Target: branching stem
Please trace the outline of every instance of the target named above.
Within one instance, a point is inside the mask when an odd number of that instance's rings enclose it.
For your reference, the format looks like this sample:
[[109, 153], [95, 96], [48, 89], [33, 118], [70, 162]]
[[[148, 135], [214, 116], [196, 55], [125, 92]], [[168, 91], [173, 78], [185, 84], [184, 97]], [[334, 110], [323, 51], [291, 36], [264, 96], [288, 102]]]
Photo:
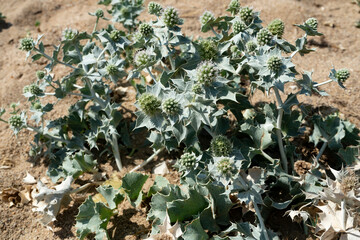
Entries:
[[277, 119], [276, 132], [279, 148], [282, 162], [283, 168], [286, 173], [288, 173], [288, 163], [284, 148], [283, 144], [281, 127], [282, 123], [283, 113], [284, 115], [283, 103], [280, 96], [279, 90], [275, 87], [273, 88], [276, 96], [278, 108], [278, 115]]
[[324, 142], [316, 158], [316, 159], [318, 162], [320, 158], [324, 152], [328, 144], [327, 142]]
[[141, 164], [132, 169], [130, 172], [134, 172], [137, 171], [137, 170], [142, 168], [149, 163], [159, 154], [166, 148], [164, 147], [161, 148], [156, 151], [147, 159]]

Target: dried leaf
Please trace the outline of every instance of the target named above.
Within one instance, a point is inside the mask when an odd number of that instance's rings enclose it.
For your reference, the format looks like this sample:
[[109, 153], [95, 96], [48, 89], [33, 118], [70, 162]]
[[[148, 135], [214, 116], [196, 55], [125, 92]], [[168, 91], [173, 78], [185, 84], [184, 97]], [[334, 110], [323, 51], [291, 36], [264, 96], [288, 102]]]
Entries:
[[36, 184], [37, 182], [35, 178], [30, 174], [27, 172], [27, 174], [25, 178], [23, 178], [23, 182], [26, 184]]
[[154, 174], [163, 175], [168, 174], [170, 172], [167, 166], [166, 162], [163, 162], [157, 165], [153, 168], [153, 172]]

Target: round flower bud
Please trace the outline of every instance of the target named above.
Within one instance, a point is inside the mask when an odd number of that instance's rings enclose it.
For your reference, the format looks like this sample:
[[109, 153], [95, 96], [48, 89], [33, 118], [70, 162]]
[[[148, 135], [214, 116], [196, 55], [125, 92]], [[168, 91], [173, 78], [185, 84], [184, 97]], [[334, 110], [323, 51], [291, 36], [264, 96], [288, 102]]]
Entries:
[[23, 93], [25, 93], [29, 92], [30, 89], [29, 86], [24, 86], [23, 89]]
[[78, 31], [76, 30], [74, 30], [70, 28], [66, 28], [63, 32], [63, 40], [73, 40], [76, 36], [78, 33]]
[[257, 41], [260, 46], [263, 46], [269, 43], [272, 38], [272, 35], [270, 31], [266, 28], [263, 28], [258, 32], [257, 37]]
[[110, 37], [111, 39], [116, 42], [120, 40], [121, 39], [121, 35], [122, 35], [120, 30], [113, 30], [112, 32], [111, 30]]
[[234, 168], [233, 168], [231, 160], [228, 158], [223, 158], [218, 162], [217, 167], [218, 170], [221, 174], [226, 175], [231, 175], [232, 171], [233, 173]]
[[104, 15], [104, 13], [102, 9], [97, 9], [95, 13], [95, 16], [99, 18], [103, 17]]
[[178, 11], [173, 7], [168, 7], [163, 11], [162, 18], [164, 22], [167, 27], [173, 27], [178, 24], [180, 23], [180, 19], [178, 15]]
[[276, 35], [280, 38], [281, 38], [284, 32], [284, 30], [285, 26], [283, 21], [279, 19], [276, 19], [269, 23], [268, 27], [267, 27], [269, 31], [270, 31], [272, 35]]
[[31, 51], [34, 47], [34, 42], [32, 38], [24, 38], [20, 40], [20, 49], [24, 51]]
[[117, 67], [116, 66], [112, 64], [108, 64], [106, 67], [106, 70], [109, 75], [115, 75], [118, 71]]
[[200, 63], [196, 70], [196, 79], [198, 83], [206, 85], [209, 85], [216, 80], [216, 78], [218, 75], [218, 70], [215, 65], [215, 64], [209, 61], [205, 61], [205, 62]]
[[191, 168], [195, 166], [196, 161], [196, 157], [194, 153], [184, 153], [180, 158], [180, 164], [187, 168]]
[[180, 106], [178, 102], [174, 99], [173, 98], [169, 98], [164, 101], [162, 105], [162, 108], [165, 113], [169, 115], [173, 115], [177, 114], [180, 110]]
[[163, 10], [163, 7], [159, 4], [154, 2], [150, 2], [148, 5], [148, 10], [149, 14], [156, 15], [156, 16], [160, 16]]
[[158, 98], [151, 94], [145, 93], [143, 94], [142, 94], [138, 101], [143, 112], [147, 115], [151, 116], [155, 114], [160, 110], [161, 102]]
[[37, 102], [35, 102], [33, 106], [34, 109], [39, 110], [43, 107], [42, 106], [41, 103]]
[[229, 5], [227, 10], [231, 12], [234, 15], [238, 13], [240, 9], [240, 4], [238, 0], [232, 0]]
[[16, 109], [15, 108], [17, 107], [17, 103], [12, 103], [10, 104], [10, 108]]
[[249, 41], [248, 43], [247, 41], [246, 48], [248, 52], [252, 52], [256, 50], [257, 46], [257, 44], [255, 42], [251, 41]]
[[214, 156], [218, 157], [225, 156], [229, 156], [232, 151], [232, 149], [233, 147], [231, 142], [227, 137], [220, 135], [214, 138], [213, 138], [210, 144], [211, 152], [212, 152]]
[[215, 19], [214, 14], [208, 11], [205, 11], [201, 17], [200, 15], [200, 23], [203, 25], [207, 24], [208, 22], [213, 20]]
[[309, 26], [311, 28], [315, 31], [317, 31], [318, 23], [317, 19], [315, 18], [309, 18], [309, 19], [305, 21], [305, 25]]
[[153, 31], [152, 25], [151, 27], [150, 24], [146, 23], [142, 23], [139, 27], [139, 31], [143, 36], [147, 36], [151, 34]]
[[280, 70], [282, 63], [281, 58], [277, 56], [273, 56], [268, 59], [267, 64], [268, 69], [269, 69], [274, 72], [278, 72]]
[[294, 169], [296, 173], [300, 176], [305, 175], [310, 169], [311, 171], [311, 168], [312, 164], [303, 160], [299, 160], [294, 163]]
[[231, 46], [230, 50], [231, 52], [233, 57], [237, 57], [241, 56], [241, 52], [242, 53], [239, 49], [237, 45], [232, 45], [234, 46]]
[[341, 185], [340, 187], [343, 193], [347, 194], [349, 192], [353, 190], [357, 190], [360, 186], [359, 179], [354, 172], [350, 172], [349, 174], [341, 179]]
[[192, 88], [192, 91], [196, 94], [201, 94], [203, 91], [201, 84], [194, 84]]
[[12, 115], [9, 119], [8, 121], [11, 127], [12, 126], [14, 128], [18, 128], [22, 127], [24, 123], [23, 122], [21, 118], [21, 116], [17, 115]]
[[134, 59], [136, 66], [145, 66], [149, 65], [152, 60], [153, 60], [152, 56], [148, 54], [145, 50], [144, 50], [137, 52], [134, 58]]
[[43, 79], [45, 76], [45, 72], [44, 71], [40, 71], [40, 70], [36, 72], [36, 75], [38, 79]]
[[199, 53], [201, 58], [205, 60], [210, 60], [215, 59], [218, 53], [217, 45], [216, 45], [215, 41], [214, 41], [210, 39], [204, 39], [199, 42]]
[[29, 92], [34, 95], [39, 95], [43, 93], [43, 90], [39, 88], [39, 86], [35, 84], [31, 84], [30, 86], [29, 84]]
[[344, 68], [345, 69], [341, 69], [337, 71], [336, 72], [335, 77], [339, 80], [337, 81], [343, 82], [347, 80], [350, 76], [350, 74], [349, 70]]
[[232, 27], [233, 28], [233, 32], [236, 34], [240, 33], [241, 32], [246, 31], [244, 30], [248, 27], [247, 26], [244, 22], [240, 21], [235, 21]]
[[241, 8], [239, 13], [241, 20], [247, 24], [251, 23], [251, 22], [253, 19], [253, 10], [251, 8], [247, 7], [242, 7], [244, 8]]

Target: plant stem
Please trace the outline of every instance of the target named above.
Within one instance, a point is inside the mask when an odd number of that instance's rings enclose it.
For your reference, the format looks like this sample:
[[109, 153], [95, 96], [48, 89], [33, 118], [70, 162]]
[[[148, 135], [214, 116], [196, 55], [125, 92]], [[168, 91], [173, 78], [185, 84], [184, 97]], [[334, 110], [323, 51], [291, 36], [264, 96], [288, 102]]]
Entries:
[[44, 136], [52, 139], [56, 141], [63, 142], [67, 144], [69, 144], [69, 141], [68, 140], [56, 137], [49, 134], [46, 134], [41, 131], [37, 128], [30, 126], [26, 126], [27, 129], [34, 132], [44, 135]]
[[54, 61], [55, 62], [71, 68], [73, 69], [77, 69], [77, 68], [67, 63], [60, 61], [57, 59], [55, 59], [51, 57], [45, 53], [40, 51], [38, 48], [34, 47], [34, 50], [42, 55], [46, 58], [51, 61]]
[[342, 230], [344, 230], [345, 232], [346, 228], [346, 204], [345, 199], [346, 198], [342, 199], [341, 204], [341, 220]]
[[316, 158], [317, 161], [319, 161], [319, 160], [326, 148], [328, 143], [326, 142], [324, 142]]
[[288, 163], [284, 148], [283, 144], [281, 128], [283, 115], [284, 111], [283, 106], [282, 108], [283, 103], [280, 96], [279, 91], [275, 86], [274, 89], [273, 87], [275, 93], [278, 105], [278, 115], [277, 119], [276, 132], [279, 148], [282, 162], [283, 168], [286, 173], [288, 173], [288, 167], [287, 165]]
[[116, 164], [119, 170], [123, 169], [122, 168], [122, 165], [121, 158], [119, 150], [117, 138], [116, 134], [113, 133], [111, 137], [111, 144], [113, 151], [115, 159]]
[[141, 164], [132, 169], [130, 172], [134, 172], [143, 167], [149, 163], [160, 153], [166, 148], [164, 147], [163, 147], [159, 149], [155, 152], [147, 159]]
[[330, 83], [334, 80], [329, 79], [331, 80], [324, 81], [324, 82], [313, 85], [313, 87], [318, 87], [324, 85], [328, 83]]
[[155, 77], [150, 70], [149, 67], [146, 67], [146, 69], [153, 80], [155, 82], [156, 82], [156, 78]]
[[275, 162], [275, 160], [265, 152], [262, 150], [261, 151], [262, 155], [268, 160], [273, 163]]
[[252, 200], [255, 210], [257, 216], [262, 230], [264, 232], [265, 238], [267, 240], [269, 240], [270, 239], [267, 232], [264, 222], [263, 217], [262, 219], [261, 213], [258, 207], [256, 202], [255, 202], [253, 198]]
[[80, 192], [93, 185], [95, 184], [93, 183], [86, 183], [85, 185], [81, 186], [78, 188], [74, 189], [69, 192], [69, 194], [72, 194]]

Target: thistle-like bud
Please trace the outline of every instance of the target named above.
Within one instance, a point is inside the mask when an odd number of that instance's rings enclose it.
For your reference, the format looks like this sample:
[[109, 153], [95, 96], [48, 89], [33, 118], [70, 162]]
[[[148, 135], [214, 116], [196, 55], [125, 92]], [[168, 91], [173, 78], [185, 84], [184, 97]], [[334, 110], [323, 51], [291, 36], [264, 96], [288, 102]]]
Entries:
[[194, 92], [196, 94], [201, 94], [203, 92], [202, 85], [200, 84], [194, 84], [192, 88], [192, 92]]
[[36, 75], [38, 79], [43, 79], [45, 76], [45, 72], [44, 71], [40, 71], [40, 70], [36, 72]]
[[116, 42], [120, 40], [122, 35], [121, 31], [119, 30], [113, 30], [112, 32], [111, 30], [110, 37], [111, 39]]
[[199, 42], [199, 51], [200, 57], [204, 60], [210, 60], [214, 59], [218, 55], [218, 51], [216, 43], [213, 40], [209, 39], [204, 39]]
[[76, 36], [78, 33], [78, 31], [70, 28], [66, 28], [63, 32], [63, 40], [73, 40]]
[[257, 41], [260, 46], [263, 46], [269, 43], [272, 38], [272, 35], [270, 31], [266, 28], [263, 28], [258, 32], [257, 37]]
[[156, 16], [160, 16], [163, 10], [163, 7], [159, 4], [155, 2], [150, 2], [148, 5], [148, 10], [149, 14], [156, 15]]
[[26, 38], [28, 37], [21, 39], [20, 42], [20, 50], [27, 51], [31, 51], [34, 47], [34, 42], [32, 38]]
[[231, 12], [232, 15], [236, 15], [239, 12], [240, 8], [240, 4], [238, 0], [231, 0], [231, 1], [228, 7], [227, 11]]
[[360, 186], [359, 179], [354, 172], [351, 172], [346, 176], [341, 179], [341, 183], [340, 187], [343, 193], [347, 194], [349, 192], [353, 190], [355, 190], [359, 189]]
[[11, 127], [16, 128], [14, 129], [18, 129], [22, 127], [24, 123], [22, 120], [21, 116], [19, 115], [12, 115], [9, 119], [8, 121]]
[[303, 160], [299, 160], [294, 163], [294, 169], [296, 173], [300, 176], [305, 175], [310, 169], [311, 171], [311, 168], [312, 164]]
[[104, 13], [102, 9], [97, 9], [95, 13], [95, 16], [99, 18], [102, 18], [104, 15]]
[[31, 84], [27, 86], [26, 86], [23, 88], [23, 92], [26, 93], [28, 92], [32, 94], [32, 95], [36, 95], [37, 96], [42, 94], [43, 92], [42, 88], [41, 90], [39, 86], [34, 83], [32, 84]]
[[164, 101], [162, 105], [162, 108], [165, 113], [169, 115], [173, 115], [177, 114], [180, 110], [180, 105], [175, 99], [171, 98], [169, 98]]
[[112, 64], [108, 64], [106, 67], [106, 70], [109, 75], [115, 75], [118, 71], [117, 67], [116, 66]]
[[220, 135], [214, 138], [213, 138], [210, 144], [211, 151], [215, 157], [229, 156], [232, 151], [233, 147], [231, 142], [227, 137]]
[[277, 35], [280, 39], [284, 33], [285, 25], [283, 21], [279, 19], [276, 19], [269, 23], [268, 27], [267, 25], [268, 30], [273, 34], [271, 35]]
[[253, 18], [253, 10], [251, 8], [247, 7], [242, 7], [244, 8], [241, 8], [239, 13], [241, 20], [247, 24], [250, 24], [252, 22]]
[[200, 23], [203, 25], [207, 24], [208, 22], [213, 20], [215, 19], [214, 14], [208, 11], [205, 11], [201, 17], [200, 15]]
[[145, 114], [151, 116], [155, 114], [160, 111], [161, 102], [157, 97], [151, 94], [145, 93], [143, 94], [142, 94], [138, 101], [140, 105], [141, 108]]
[[134, 59], [136, 66], [148, 66], [151, 62], [153, 59], [153, 58], [147, 51], [143, 50], [138, 52], [137, 52], [134, 58]]
[[309, 26], [311, 28], [315, 31], [317, 31], [318, 23], [317, 19], [315, 18], [309, 18], [309, 19], [305, 21], [305, 25]]
[[251, 41], [250, 41], [246, 43], [246, 48], [248, 52], [252, 52], [256, 50], [257, 46], [257, 44], [255, 42]]
[[147, 36], [153, 33], [153, 29], [151, 25], [150, 27], [150, 24], [146, 23], [142, 23], [139, 27], [139, 31], [143, 36]]
[[213, 62], [207, 61], [200, 63], [196, 70], [196, 79], [198, 83], [205, 85], [209, 85], [216, 80], [216, 78], [218, 75], [218, 70]]
[[248, 27], [247, 26], [244, 22], [240, 21], [235, 21], [232, 27], [233, 28], [233, 32], [236, 34], [240, 33], [241, 32], [246, 31], [244, 30]]
[[164, 22], [167, 27], [173, 27], [178, 24], [180, 23], [180, 19], [178, 13], [178, 11], [173, 7], [169, 7], [165, 9], [162, 14], [162, 18]]
[[36, 102], [33, 104], [33, 108], [37, 110], [39, 110], [43, 107], [42, 106], [40, 102]]
[[277, 56], [273, 56], [268, 59], [267, 64], [268, 69], [269, 69], [274, 72], [278, 72], [280, 70], [282, 63], [281, 58]]
[[233, 173], [234, 168], [232, 163], [230, 159], [228, 158], [223, 158], [218, 162], [217, 167], [218, 170], [221, 174], [226, 175], [231, 175], [232, 171]]
[[336, 72], [335, 77], [339, 80], [337, 81], [343, 82], [347, 80], [350, 76], [350, 73], [348, 69], [344, 68], [345, 69], [341, 69], [337, 71]]
[[196, 157], [194, 153], [184, 153], [180, 158], [180, 164], [187, 168], [191, 168], [195, 166], [196, 161]]

